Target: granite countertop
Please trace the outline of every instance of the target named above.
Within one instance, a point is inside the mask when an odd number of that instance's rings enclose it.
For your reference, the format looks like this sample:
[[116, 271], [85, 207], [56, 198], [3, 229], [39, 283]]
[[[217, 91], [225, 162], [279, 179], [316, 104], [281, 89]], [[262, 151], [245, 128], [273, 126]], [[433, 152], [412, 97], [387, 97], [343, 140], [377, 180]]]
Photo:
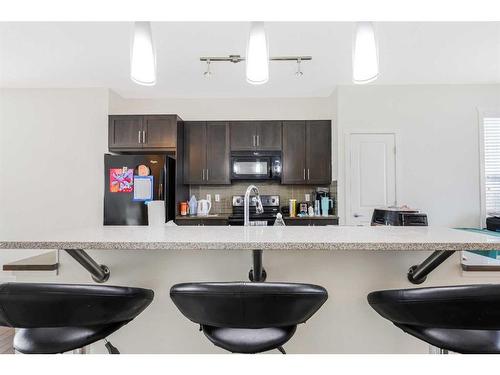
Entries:
[[98, 227], [67, 230], [52, 230], [32, 228], [0, 228], [0, 249], [85, 249], [108, 250], [180, 250], [184, 249], [205, 250], [252, 250], [256, 249], [271, 250], [350, 250], [382, 251], [477, 250], [500, 249], [500, 237], [441, 227], [387, 227], [383, 226], [371, 227], [331, 226], [307, 227], [252, 227], [218, 226], [193, 227], [179, 226], [143, 227], [133, 226], [125, 227]]

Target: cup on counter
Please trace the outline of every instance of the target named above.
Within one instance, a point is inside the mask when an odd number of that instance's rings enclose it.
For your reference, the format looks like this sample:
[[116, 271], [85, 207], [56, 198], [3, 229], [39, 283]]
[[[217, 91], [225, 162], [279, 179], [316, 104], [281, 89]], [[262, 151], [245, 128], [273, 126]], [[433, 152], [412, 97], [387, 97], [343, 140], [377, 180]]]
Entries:
[[289, 216], [292, 217], [296, 217], [297, 212], [296, 211], [296, 199], [290, 199], [289, 202]]
[[188, 202], [181, 202], [180, 205], [180, 215], [183, 216], [187, 216], [188, 214]]

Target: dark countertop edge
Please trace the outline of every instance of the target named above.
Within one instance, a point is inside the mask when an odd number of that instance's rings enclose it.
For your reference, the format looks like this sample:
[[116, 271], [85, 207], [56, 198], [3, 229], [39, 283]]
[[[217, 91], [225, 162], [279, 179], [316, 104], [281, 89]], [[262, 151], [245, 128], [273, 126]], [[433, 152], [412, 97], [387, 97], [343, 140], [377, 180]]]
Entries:
[[328, 243], [320, 242], [316, 243], [276, 242], [266, 242], [262, 243], [256, 242], [229, 242], [225, 243], [203, 242], [82, 242], [50, 242], [25, 241], [21, 242], [0, 242], [0, 249], [10, 250], [25, 249], [72, 249], [95, 250], [209, 250], [257, 250], [255, 249], [280, 251], [293, 250], [297, 251], [306, 250], [347, 251], [431, 251], [437, 250], [446, 251], [491, 250], [491, 244], [483, 243], [398, 243]]
[[306, 216], [300, 217], [296, 216], [296, 217], [283, 216], [283, 219], [291, 220], [302, 219], [326, 219], [324, 220], [333, 219], [339, 219], [339, 217], [335, 215], [330, 215], [328, 216]]
[[229, 216], [230, 215], [226, 215], [223, 214], [214, 216], [213, 215], [207, 216], [198, 216], [194, 215], [192, 216], [186, 215], [188, 216], [183, 216], [179, 215], [175, 217], [175, 220], [179, 220], [191, 219], [195, 220], [204, 219], [220, 219], [227, 220]]

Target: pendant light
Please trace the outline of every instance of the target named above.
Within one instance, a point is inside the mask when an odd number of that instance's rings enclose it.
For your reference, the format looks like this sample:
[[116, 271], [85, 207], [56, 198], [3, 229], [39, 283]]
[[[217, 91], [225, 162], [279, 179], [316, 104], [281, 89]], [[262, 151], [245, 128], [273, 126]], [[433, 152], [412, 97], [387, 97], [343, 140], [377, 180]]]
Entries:
[[152, 86], [156, 84], [156, 54], [153, 41], [150, 22], [134, 22], [134, 31], [131, 52], [131, 80], [140, 85]]
[[353, 49], [353, 82], [356, 84], [363, 84], [371, 82], [377, 79], [379, 74], [378, 57], [378, 48], [373, 23], [371, 22], [358, 22], [356, 26]]
[[269, 78], [269, 56], [268, 43], [264, 25], [264, 22], [252, 22], [247, 46], [246, 61], [246, 78], [248, 83], [256, 85], [266, 83]]

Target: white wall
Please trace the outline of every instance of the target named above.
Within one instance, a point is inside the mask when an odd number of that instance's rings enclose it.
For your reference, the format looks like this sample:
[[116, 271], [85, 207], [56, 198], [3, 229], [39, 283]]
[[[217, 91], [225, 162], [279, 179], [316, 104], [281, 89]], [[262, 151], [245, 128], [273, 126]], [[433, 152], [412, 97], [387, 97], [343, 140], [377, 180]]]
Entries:
[[478, 109], [500, 109], [500, 85], [433, 85], [383, 86], [369, 85], [352, 87], [339, 87], [337, 91], [337, 108], [339, 163], [338, 192], [339, 198], [339, 214], [341, 220], [345, 219], [345, 206], [342, 197], [346, 197], [344, 182], [344, 152], [345, 134], [351, 131], [393, 131], [397, 133], [397, 184], [398, 204], [406, 204], [424, 210], [428, 215], [430, 224], [455, 227], [460, 226], [478, 226], [480, 211], [479, 170]]
[[[39, 229], [94, 225], [102, 224], [103, 154], [107, 149], [107, 129], [108, 89], [0, 89], [0, 224], [20, 234], [33, 228]], [[4, 252], [0, 257], [2, 263], [8, 262], [10, 258]], [[19, 259], [19, 255], [12, 257]]]
[[326, 119], [332, 119], [332, 98], [261, 98], [211, 99], [125, 99], [111, 91], [109, 108], [110, 114], [161, 114], [172, 113], [177, 114], [184, 120], [261, 120]]

